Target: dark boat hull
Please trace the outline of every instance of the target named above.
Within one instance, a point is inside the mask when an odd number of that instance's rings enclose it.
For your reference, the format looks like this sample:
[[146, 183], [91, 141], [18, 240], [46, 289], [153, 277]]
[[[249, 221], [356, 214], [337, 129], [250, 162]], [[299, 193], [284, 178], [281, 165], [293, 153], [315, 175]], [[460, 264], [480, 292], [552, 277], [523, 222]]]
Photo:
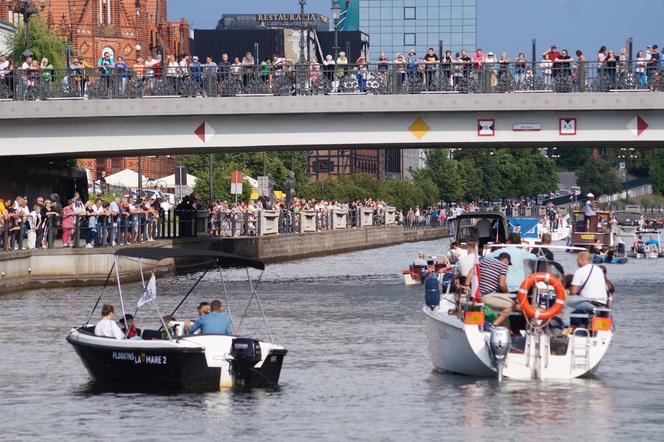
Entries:
[[[172, 389], [219, 390], [222, 376], [222, 367], [208, 367], [204, 348], [133, 348], [101, 346], [80, 342], [68, 336], [67, 340], [74, 348], [95, 383], [107, 385], [122, 385], [142, 388], [163, 387]], [[230, 366], [233, 375], [233, 385], [250, 388], [263, 387], [277, 387], [284, 356], [288, 351], [272, 349], [266, 357], [261, 367], [241, 371], [233, 369], [233, 361]]]

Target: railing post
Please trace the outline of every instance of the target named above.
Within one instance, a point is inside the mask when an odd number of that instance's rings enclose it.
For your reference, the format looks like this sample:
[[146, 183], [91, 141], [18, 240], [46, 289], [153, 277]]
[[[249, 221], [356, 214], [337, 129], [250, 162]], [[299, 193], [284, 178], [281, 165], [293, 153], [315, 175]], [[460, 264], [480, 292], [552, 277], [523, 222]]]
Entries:
[[9, 219], [8, 219], [4, 221], [3, 242], [3, 248], [5, 252], [9, 252], [9, 241], [10, 243], [9, 234]]
[[80, 215], [76, 214], [78, 215], [75, 215], [74, 236], [74, 243], [73, 248], [79, 248], [80, 244]]
[[54, 235], [56, 225], [56, 221], [55, 217], [51, 215], [50, 217], [49, 215], [49, 227], [47, 239], [47, 248], [51, 249], [52, 247], [53, 249], [55, 233]]

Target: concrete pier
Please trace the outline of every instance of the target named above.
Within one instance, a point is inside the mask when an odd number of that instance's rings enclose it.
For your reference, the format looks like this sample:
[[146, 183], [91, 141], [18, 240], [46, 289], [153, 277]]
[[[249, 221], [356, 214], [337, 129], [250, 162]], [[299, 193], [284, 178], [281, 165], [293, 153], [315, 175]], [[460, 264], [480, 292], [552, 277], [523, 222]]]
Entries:
[[[276, 235], [260, 237], [225, 238], [196, 238], [160, 241], [140, 245], [140, 247], [185, 247], [223, 251], [243, 256], [258, 257], [268, 263], [279, 262], [388, 246], [408, 242], [435, 240], [448, 237], [448, 228], [406, 230], [398, 225], [347, 230], [333, 230], [300, 234]], [[0, 293], [32, 288], [89, 286], [103, 284], [113, 263], [115, 248], [80, 249], [57, 249], [22, 251], [0, 253]], [[124, 259], [121, 266], [126, 279], [137, 278], [138, 264]], [[165, 262], [163, 268], [187, 269], [192, 262]]]

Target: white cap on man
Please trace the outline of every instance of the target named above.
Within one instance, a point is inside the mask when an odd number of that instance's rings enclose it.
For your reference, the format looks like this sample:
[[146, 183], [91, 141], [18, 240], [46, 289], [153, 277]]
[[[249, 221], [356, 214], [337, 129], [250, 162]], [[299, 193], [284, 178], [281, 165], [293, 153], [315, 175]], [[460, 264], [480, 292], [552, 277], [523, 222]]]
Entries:
[[589, 193], [585, 196], [587, 196], [587, 198], [594, 198], [594, 194], [593, 193]]

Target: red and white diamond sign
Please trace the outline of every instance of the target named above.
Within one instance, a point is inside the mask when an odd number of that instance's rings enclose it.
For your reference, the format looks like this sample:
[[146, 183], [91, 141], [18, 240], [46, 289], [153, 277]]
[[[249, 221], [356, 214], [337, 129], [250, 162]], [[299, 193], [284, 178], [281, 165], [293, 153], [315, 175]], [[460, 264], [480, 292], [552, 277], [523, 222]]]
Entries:
[[628, 123], [627, 128], [631, 133], [638, 137], [649, 127], [648, 123], [643, 119], [639, 116], [637, 116]]
[[201, 141], [205, 143], [209, 141], [216, 133], [211, 125], [205, 121], [204, 121], [195, 129], [194, 133]]

